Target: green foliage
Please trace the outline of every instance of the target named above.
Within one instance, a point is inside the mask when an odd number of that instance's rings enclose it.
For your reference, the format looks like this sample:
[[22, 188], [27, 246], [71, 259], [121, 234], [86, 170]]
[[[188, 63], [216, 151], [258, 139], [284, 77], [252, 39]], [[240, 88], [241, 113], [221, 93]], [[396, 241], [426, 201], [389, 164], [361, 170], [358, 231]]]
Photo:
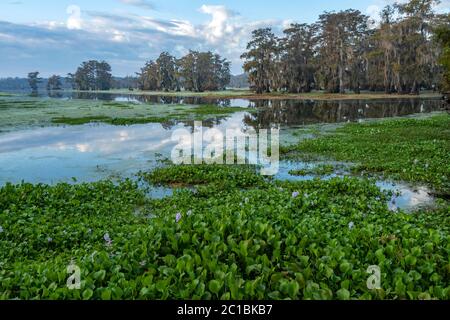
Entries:
[[50, 91], [57, 90], [61, 90], [62, 85], [61, 78], [61, 77], [57, 75], [53, 75], [48, 79], [47, 86], [47, 90]]
[[[182, 107], [171, 113], [170, 116], [158, 115], [149, 117], [121, 118], [114, 118], [107, 116], [69, 117], [57, 117], [52, 119], [53, 123], [57, 124], [80, 125], [93, 122], [100, 122], [115, 125], [128, 125], [152, 123], [169, 123], [179, 121], [183, 121], [195, 119], [196, 120], [205, 120], [219, 116], [223, 116], [242, 111], [248, 111], [252, 112], [255, 110], [233, 107], [222, 107], [211, 105], [201, 105], [191, 108], [186, 108]], [[116, 104], [106, 103], [105, 105], [112, 107], [128, 108], [132, 109], [132, 105], [122, 104]]]
[[230, 81], [230, 62], [218, 55], [211, 52], [203, 52], [191, 51], [186, 55], [178, 60], [166, 52], [163, 52], [156, 61], [148, 61], [139, 74], [139, 87], [141, 90], [162, 91], [168, 92], [172, 90], [180, 91], [182, 86], [186, 91], [199, 92], [224, 90]]
[[82, 63], [81, 65], [74, 74], [69, 74], [69, 81], [71, 82], [74, 89], [86, 91], [89, 90], [109, 90], [112, 85], [112, 80], [111, 67], [108, 63], [104, 61], [91, 60]]
[[195, 186], [208, 185], [209, 188], [224, 190], [231, 190], [235, 188], [254, 188], [265, 185], [266, 180], [255, 172], [257, 168], [243, 165], [204, 165], [182, 165], [159, 168], [149, 173], [141, 173], [142, 177], [147, 181], [153, 184], [167, 185], [172, 186]]
[[[0, 299], [43, 299], [276, 299], [450, 299], [449, 275], [450, 265], [448, 260], [450, 215], [448, 206], [432, 212], [391, 213], [386, 206], [387, 197], [371, 181], [349, 178], [300, 182], [265, 182], [244, 168], [200, 166], [198, 170], [188, 166], [179, 168], [167, 167], [149, 175], [152, 181], [163, 182], [177, 180], [194, 183], [208, 183], [210, 188], [219, 179], [229, 179], [230, 185], [222, 192], [210, 192], [207, 197], [198, 190], [178, 190], [173, 196], [163, 199], [148, 199], [133, 182], [127, 181], [117, 184], [106, 182], [74, 185], [60, 184], [53, 186], [23, 184], [15, 186], [9, 184], [0, 189]], [[72, 262], [81, 268], [81, 290], [68, 290], [66, 267]], [[382, 271], [381, 290], [367, 290], [367, 267], [378, 264]]]
[[206, 52], [191, 51], [188, 54], [178, 60], [179, 76], [183, 79], [182, 83], [185, 90], [197, 92], [211, 91], [224, 90], [229, 83], [231, 75], [230, 68], [231, 63], [227, 59], [223, 59], [219, 54], [214, 54], [210, 51]]
[[450, 28], [448, 24], [443, 26], [436, 28], [435, 33], [437, 40], [443, 47], [441, 56], [440, 61], [445, 69], [443, 80], [443, 92], [450, 92]]
[[[442, 69], [438, 62], [440, 49], [432, 40], [433, 29], [438, 23], [445, 26], [444, 32], [448, 33], [449, 15], [436, 14], [436, 0], [408, 0], [382, 9], [380, 23], [371, 27], [371, 18], [357, 10], [352, 9], [322, 13], [316, 23], [306, 24], [292, 23], [284, 32], [284, 37], [276, 37], [270, 28], [263, 28], [254, 30], [245, 52], [241, 57], [244, 61], [243, 67], [248, 75], [252, 90], [259, 94], [275, 92], [305, 93], [314, 89], [343, 94], [350, 91], [359, 94], [361, 90], [382, 91], [386, 93], [411, 94], [418, 95], [422, 87], [433, 91], [440, 81]], [[448, 66], [448, 51], [444, 42], [447, 36], [440, 39], [444, 49], [442, 63]], [[448, 79], [448, 73], [444, 76]]]
[[100, 122], [109, 124], [114, 125], [131, 125], [136, 124], [157, 123], [161, 123], [166, 122], [171, 120], [167, 117], [154, 117], [132, 118], [113, 118], [105, 116], [93, 116], [91, 117], [69, 118], [64, 117], [58, 118], [53, 118], [52, 122], [56, 124], [79, 125], [95, 122]]
[[284, 153], [294, 151], [300, 154], [313, 154], [332, 157], [337, 160], [359, 162], [353, 168], [356, 172], [377, 173], [399, 180], [421, 182], [429, 184], [440, 192], [446, 194], [450, 194], [450, 164], [448, 160], [450, 156], [450, 116], [445, 114], [426, 119], [416, 119], [386, 120], [378, 122], [363, 124], [350, 124], [338, 129], [334, 134], [323, 136], [317, 139], [307, 140], [292, 148], [284, 149]]
[[38, 91], [38, 84], [43, 81], [42, 80], [39, 76], [40, 73], [36, 71], [37, 72], [32, 72], [28, 73], [28, 82], [33, 94], [36, 94]]
[[316, 175], [323, 176], [333, 174], [336, 168], [332, 165], [322, 164], [323, 165], [318, 165], [310, 169], [293, 170], [288, 173], [291, 175], [297, 176]]

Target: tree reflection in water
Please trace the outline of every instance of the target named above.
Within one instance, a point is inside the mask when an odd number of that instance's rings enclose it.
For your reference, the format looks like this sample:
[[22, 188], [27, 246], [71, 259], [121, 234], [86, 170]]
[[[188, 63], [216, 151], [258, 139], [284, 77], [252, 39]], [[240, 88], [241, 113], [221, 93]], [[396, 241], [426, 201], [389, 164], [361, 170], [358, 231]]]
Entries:
[[[324, 101], [281, 99], [268, 100], [264, 99], [251, 100], [241, 99], [222, 99], [203, 97], [164, 96], [152, 95], [118, 94], [86, 92], [74, 92], [65, 98], [74, 99], [84, 99], [129, 102], [152, 104], [159, 104], [176, 105], [180, 104], [197, 105], [215, 105], [223, 107], [248, 107], [257, 108], [259, 112], [252, 114], [247, 114], [244, 119], [245, 124], [257, 128], [267, 128], [281, 125], [286, 126], [325, 123], [332, 123], [355, 122], [361, 119], [373, 119], [403, 116], [419, 113], [427, 113], [442, 110], [442, 102], [438, 99], [403, 99], [357, 100]], [[169, 127], [175, 123], [169, 122], [165, 124]], [[210, 125], [214, 125], [214, 121]]]

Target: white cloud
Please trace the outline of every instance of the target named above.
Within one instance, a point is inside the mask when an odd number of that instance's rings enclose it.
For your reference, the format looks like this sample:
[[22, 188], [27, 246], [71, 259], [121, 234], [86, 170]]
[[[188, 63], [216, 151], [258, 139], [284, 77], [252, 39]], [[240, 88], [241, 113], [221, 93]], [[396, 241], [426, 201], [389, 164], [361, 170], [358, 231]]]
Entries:
[[69, 17], [66, 24], [68, 29], [73, 30], [78, 30], [82, 28], [81, 10], [79, 6], [74, 5], [70, 5], [67, 9], [66, 11], [69, 16]]
[[155, 8], [154, 4], [152, 2], [144, 0], [120, 0], [122, 3], [139, 7], [150, 10], [154, 10]]
[[[202, 6], [198, 10], [206, 15], [205, 23], [195, 24], [188, 20], [174, 19], [164, 20], [145, 15], [80, 10], [80, 7], [72, 5], [67, 8], [68, 18], [65, 22], [49, 21], [39, 21], [32, 24], [17, 24], [0, 21], [0, 45], [3, 55], [0, 64], [1, 76], [20, 75], [34, 69], [40, 70], [43, 76], [56, 72], [62, 74], [73, 71], [81, 62], [90, 59], [103, 59], [111, 63], [114, 74], [119, 76], [133, 74], [143, 66], [146, 60], [155, 59], [161, 52], [166, 51], [178, 57], [187, 53], [189, 49], [204, 51], [210, 50], [218, 53], [232, 62], [232, 73], [242, 73], [240, 56], [244, 50], [253, 30], [261, 27], [274, 26], [276, 33], [280, 31], [283, 21], [274, 20], [258, 21], [249, 21], [224, 6]], [[30, 54], [30, 58], [18, 60], [19, 54]]]
[[122, 32], [116, 30], [113, 32], [113, 36], [112, 40], [118, 42], [125, 42], [127, 39], [126, 33]]
[[228, 10], [225, 6], [221, 5], [204, 5], [200, 8], [200, 12], [213, 16], [211, 20], [203, 31], [208, 41], [214, 43], [222, 39], [225, 35], [233, 33], [234, 27], [231, 21], [235, 14]]

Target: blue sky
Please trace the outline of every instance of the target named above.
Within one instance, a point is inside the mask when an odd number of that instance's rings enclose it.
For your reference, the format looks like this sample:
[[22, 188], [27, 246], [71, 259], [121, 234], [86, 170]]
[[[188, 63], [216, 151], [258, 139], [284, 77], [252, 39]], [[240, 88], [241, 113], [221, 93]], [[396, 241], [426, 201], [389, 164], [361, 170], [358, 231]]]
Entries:
[[[251, 31], [258, 27], [273, 26], [275, 30], [280, 30], [291, 22], [314, 22], [322, 12], [352, 8], [374, 17], [383, 6], [394, 0], [342, 0], [336, 1], [314, 0], [269, 0], [235, 0], [219, 1], [197, 0], [8, 0], [1, 0], [0, 5], [0, 77], [13, 76], [25, 76], [29, 71], [38, 70], [44, 76], [72, 72], [85, 59], [104, 59], [112, 65], [114, 74], [119, 76], [132, 75], [148, 60], [156, 58], [161, 51], [165, 50], [176, 56], [181, 56], [191, 49], [216, 51], [231, 60], [233, 64], [232, 72], [237, 74], [242, 72], [239, 56], [243, 51]], [[437, 10], [449, 12], [450, 0], [444, 0]]]

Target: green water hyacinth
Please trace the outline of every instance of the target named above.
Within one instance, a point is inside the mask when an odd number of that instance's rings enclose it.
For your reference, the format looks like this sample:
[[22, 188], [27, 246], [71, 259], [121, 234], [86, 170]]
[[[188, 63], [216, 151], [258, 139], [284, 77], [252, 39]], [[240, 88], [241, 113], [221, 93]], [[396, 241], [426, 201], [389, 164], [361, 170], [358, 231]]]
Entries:
[[[427, 184], [440, 195], [448, 199], [450, 192], [450, 129], [450, 115], [445, 113], [437, 115], [424, 119], [395, 119], [357, 124], [349, 124], [337, 129], [334, 133], [323, 135], [316, 139], [311, 139], [302, 141], [296, 145], [282, 148], [281, 151], [291, 158], [321, 158], [326, 157], [339, 161], [345, 161], [356, 164], [350, 168], [355, 173], [367, 175], [380, 175], [393, 179]], [[334, 172], [332, 166], [319, 167], [320, 175]], [[311, 174], [315, 170], [297, 170], [290, 173], [294, 175], [304, 175]]]
[[[161, 199], [149, 199], [135, 182], [127, 180], [117, 183], [107, 181], [74, 185], [58, 184], [54, 186], [25, 184], [3, 186], [0, 190], [0, 220], [5, 231], [0, 236], [0, 299], [11, 299], [197, 299], [449, 299], [450, 206], [444, 203], [438, 208], [406, 214], [390, 212], [387, 205], [390, 195], [381, 192], [370, 179], [336, 178], [327, 181], [279, 182], [262, 179], [243, 168], [169, 166], [158, 170], [163, 180], [171, 184], [197, 180], [199, 186], [177, 189], [172, 196]], [[80, 290], [67, 289], [67, 266], [73, 262], [80, 270]], [[381, 269], [381, 290], [367, 288], [368, 267], [374, 265]], [[212, 176], [233, 176], [233, 182], [217, 185]], [[105, 246], [105, 233], [115, 240], [113, 246]], [[178, 212], [183, 218], [178, 224], [174, 219]], [[50, 244], [45, 240], [49, 234], [54, 239]], [[352, 230], [348, 227], [351, 222], [356, 226]], [[294, 192], [300, 193], [296, 198], [291, 198]]]

